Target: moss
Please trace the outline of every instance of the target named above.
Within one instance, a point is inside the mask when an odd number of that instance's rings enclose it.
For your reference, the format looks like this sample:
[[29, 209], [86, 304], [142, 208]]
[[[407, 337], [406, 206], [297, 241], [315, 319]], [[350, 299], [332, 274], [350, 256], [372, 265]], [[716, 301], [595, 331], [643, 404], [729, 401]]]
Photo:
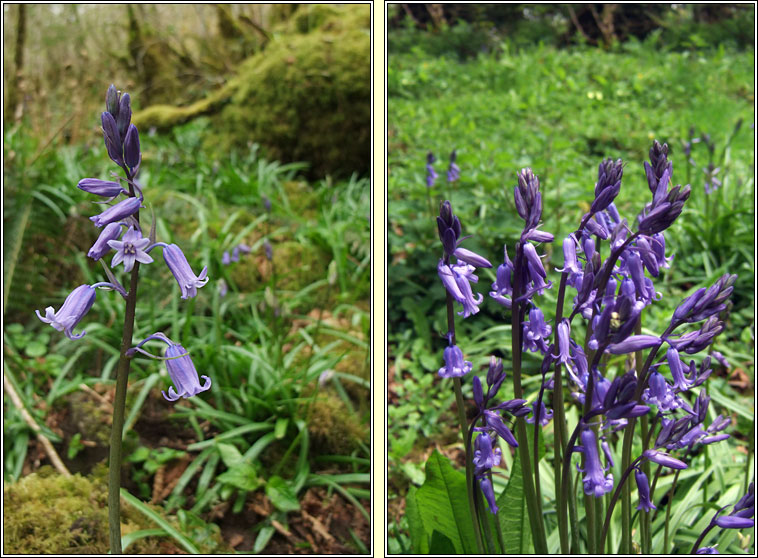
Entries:
[[[39, 472], [26, 476], [16, 483], [4, 485], [4, 552], [12, 554], [105, 554], [109, 551], [107, 507], [107, 467], [100, 465], [88, 478], [76, 474], [67, 479], [48, 467], [41, 468]], [[127, 549], [128, 553], [147, 554], [184, 553], [184, 548], [179, 548], [169, 537], [145, 537], [134, 542]], [[122, 500], [121, 520], [122, 535], [156, 526], [142, 514]], [[201, 552], [207, 552], [225, 547], [217, 529], [214, 538], [203, 543], [193, 541], [201, 546]], [[165, 515], [160, 507], [146, 504], [159, 515]]]
[[317, 179], [326, 175], [347, 176], [354, 172], [368, 173], [370, 156], [370, 11], [368, 5], [322, 6], [299, 6], [291, 19], [281, 24], [264, 51], [247, 58], [239, 67], [237, 75], [222, 88], [210, 96], [187, 107], [153, 106], [135, 114], [133, 120], [137, 126], [165, 128], [177, 125], [203, 114], [212, 114], [213, 132], [206, 139], [206, 147], [221, 153], [235, 147], [245, 147], [251, 142], [260, 143], [269, 159], [285, 162], [306, 161], [310, 163], [309, 176]]
[[[325, 277], [328, 258], [318, 250], [313, 249], [297, 242], [288, 241], [279, 243], [273, 242], [274, 260], [277, 269], [276, 290], [300, 291], [314, 281], [314, 277]], [[267, 285], [270, 281], [272, 270], [271, 264], [260, 252], [241, 259], [231, 270], [231, 278], [242, 292], [254, 292]]]
[[318, 395], [309, 409], [310, 415], [307, 422], [309, 433], [312, 439], [312, 447], [318, 453], [348, 455], [357, 447], [359, 441], [365, 440], [367, 435], [366, 429], [359, 421], [357, 414], [350, 411], [341, 399], [332, 394]]

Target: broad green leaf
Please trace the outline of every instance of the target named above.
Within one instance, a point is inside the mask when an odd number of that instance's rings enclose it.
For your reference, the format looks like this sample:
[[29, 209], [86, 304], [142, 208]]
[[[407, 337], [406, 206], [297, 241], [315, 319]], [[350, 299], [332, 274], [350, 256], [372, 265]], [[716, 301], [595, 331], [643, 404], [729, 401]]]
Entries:
[[425, 531], [429, 537], [436, 529], [448, 536], [457, 553], [473, 554], [477, 552], [477, 548], [473, 523], [469, 510], [465, 474], [453, 468], [447, 459], [436, 451], [428, 459], [426, 466], [426, 482], [416, 493], [419, 512]]
[[267, 482], [265, 490], [268, 497], [277, 509], [283, 512], [291, 512], [298, 511], [300, 507], [296, 492], [284, 479], [278, 476], [273, 476]]
[[217, 477], [216, 480], [243, 490], [252, 491], [256, 490], [263, 483], [258, 477], [256, 469], [251, 465], [241, 462], [239, 463]]
[[231, 469], [232, 468], [243, 460], [242, 455], [236, 447], [230, 444], [218, 443], [217, 445], [220, 456], [226, 466]]
[[448, 537], [439, 531], [435, 529], [432, 534], [429, 554], [438, 555], [447, 555], [455, 553], [455, 549], [449, 537]]
[[429, 539], [424, 528], [422, 519], [418, 508], [417, 497], [418, 490], [415, 486], [411, 485], [406, 498], [406, 516], [409, 526], [412, 552], [416, 554], [429, 554]]

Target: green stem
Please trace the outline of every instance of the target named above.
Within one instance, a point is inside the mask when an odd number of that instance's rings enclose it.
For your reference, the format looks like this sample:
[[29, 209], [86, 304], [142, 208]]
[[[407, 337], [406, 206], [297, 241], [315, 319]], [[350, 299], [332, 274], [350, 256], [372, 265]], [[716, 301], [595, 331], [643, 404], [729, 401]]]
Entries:
[[138, 281], [139, 263], [135, 263], [131, 273], [129, 290], [126, 301], [124, 324], [117, 375], [115, 396], [113, 404], [113, 415], [110, 447], [108, 507], [110, 548], [112, 555], [122, 554], [120, 522], [120, 498], [121, 476], [122, 441], [128, 376], [130, 368], [131, 359], [125, 355], [127, 350], [131, 348], [134, 328]]
[[[626, 481], [633, 470], [634, 470], [635, 466], [642, 458], [640, 457], [630, 464], [630, 465], [624, 472], [619, 482], [621, 482], [614, 492], [606, 513], [602, 531], [600, 538], [600, 544], [597, 546], [602, 549], [605, 545], [605, 542], [613, 510], [621, 492], [623, 491], [623, 487], [627, 485]], [[619, 552], [619, 554], [623, 554], [623, 552]]]
[[[562, 476], [561, 472], [562, 456], [562, 448], [566, 447], [566, 435], [567, 427], [564, 409], [562, 375], [562, 367], [560, 362], [556, 359], [554, 378], [553, 403], [555, 433], [554, 438], [554, 472], [555, 492], [556, 496], [562, 493]], [[564, 498], [556, 502], [561, 550], [562, 554], [569, 554], [567, 511], [568, 503]], [[568, 277], [568, 273], [562, 273], [559, 288], [556, 306], [555, 329], [555, 356], [559, 353], [557, 338], [557, 327], [563, 317], [564, 296]]]
[[[535, 552], [542, 555], [547, 554], [547, 550], [543, 524], [536, 498], [533, 481], [533, 474], [529, 451], [529, 442], [524, 418], [519, 416], [516, 420], [516, 433], [519, 446], [519, 456], [524, 476], [524, 490]], [[521, 339], [523, 304], [517, 300], [521, 295], [521, 278], [524, 262], [523, 247], [519, 244], [516, 249], [516, 256], [514, 268], [514, 282], [512, 310], [512, 359], [514, 394], [516, 399], [523, 399], [523, 390], [521, 382], [521, 355], [522, 343]]]

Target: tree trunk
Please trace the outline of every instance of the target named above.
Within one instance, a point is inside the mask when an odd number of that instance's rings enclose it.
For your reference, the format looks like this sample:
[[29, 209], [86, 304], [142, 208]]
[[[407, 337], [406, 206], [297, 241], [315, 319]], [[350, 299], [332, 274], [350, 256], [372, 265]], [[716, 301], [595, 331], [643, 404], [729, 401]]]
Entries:
[[19, 100], [23, 92], [23, 85], [22, 81], [23, 73], [23, 67], [24, 45], [26, 37], [26, 4], [17, 4], [17, 23], [16, 25], [17, 31], [14, 58], [14, 72], [9, 81], [7, 90], [6, 105], [6, 113], [14, 115], [15, 121], [20, 121], [23, 113], [23, 104]]

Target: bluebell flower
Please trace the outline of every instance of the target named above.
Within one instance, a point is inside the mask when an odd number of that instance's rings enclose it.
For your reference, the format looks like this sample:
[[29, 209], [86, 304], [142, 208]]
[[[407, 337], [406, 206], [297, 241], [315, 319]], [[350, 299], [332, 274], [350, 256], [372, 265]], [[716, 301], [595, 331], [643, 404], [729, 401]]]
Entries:
[[231, 261], [231, 259], [230, 255], [228, 251], [224, 251], [222, 255], [222, 265], [226, 266], [230, 265]]
[[720, 554], [718, 550], [714, 547], [716, 546], [712, 546], [710, 547], [702, 547], [698, 549], [695, 553], [698, 554]]
[[185, 348], [178, 344], [170, 344], [165, 353], [167, 370], [172, 381], [177, 388], [169, 387], [168, 394], [162, 392], [164, 397], [169, 401], [175, 401], [181, 397], [186, 398], [193, 396], [203, 391], [210, 389], [211, 385], [211, 380], [207, 375], [200, 376], [206, 381], [201, 386], [197, 371]]
[[[169, 387], [168, 394], [162, 392], [165, 399], [172, 402], [182, 398], [188, 398], [211, 388], [211, 379], [204, 375], [199, 377], [196, 369], [186, 349], [181, 345], [174, 342], [161, 332], [155, 332], [127, 351], [127, 356], [133, 356], [137, 351], [152, 358], [158, 358], [141, 348], [149, 340], [160, 340], [168, 345], [163, 357], [165, 361], [168, 373], [176, 389], [173, 386]], [[205, 379], [204, 383], [200, 385], [200, 378]]]
[[110, 223], [104, 227], [98, 238], [88, 252], [87, 256], [97, 261], [111, 250], [109, 243], [109, 241], [118, 239], [121, 234], [121, 223]]
[[[478, 278], [474, 274], [475, 268], [471, 265], [458, 263], [452, 266], [449, 266], [456, 284], [460, 293], [460, 298], [456, 300], [463, 305], [463, 310], [457, 313], [465, 318], [470, 316], [479, 312], [479, 306], [483, 300], [483, 296], [478, 292], [475, 297], [470, 284], [478, 282]], [[455, 297], [454, 293], [450, 293]]]
[[68, 295], [60, 309], [56, 313], [52, 306], [45, 308], [45, 316], [43, 317], [38, 310], [35, 311], [39, 319], [45, 323], [49, 324], [57, 330], [63, 332], [69, 339], [79, 339], [87, 333], [83, 331], [79, 335], [74, 335], [72, 331], [73, 329], [91, 308], [95, 301], [96, 295], [96, 290], [94, 286], [84, 284], [77, 287]]
[[675, 469], [686, 469], [687, 465], [683, 462], [670, 456], [667, 453], [652, 449], [648, 449], [643, 452], [643, 457], [650, 461], [668, 468]]
[[134, 227], [130, 227], [120, 240], [109, 240], [108, 245], [112, 248], [117, 251], [111, 262], [113, 268], [123, 261], [125, 271], [130, 272], [133, 268], [136, 261], [145, 264], [153, 263], [153, 258], [145, 252], [145, 248], [149, 245], [150, 241], [148, 238], [144, 238]]
[[580, 435], [582, 446], [577, 446], [576, 450], [583, 452], [585, 459], [585, 469], [581, 469], [577, 463], [577, 469], [585, 474], [582, 480], [585, 494], [593, 496], [597, 498], [609, 492], [613, 489], [613, 473], [604, 474], [610, 469], [610, 465], [604, 469], [601, 463], [594, 431], [590, 427], [585, 427], [582, 431]]
[[124, 141], [124, 160], [126, 164], [132, 172], [138, 167], [141, 161], [141, 155], [138, 131], [135, 125], [131, 124], [128, 128]]
[[140, 209], [141, 203], [140, 198], [134, 197], [129, 197], [108, 208], [100, 214], [89, 218], [98, 227], [102, 227], [108, 224], [120, 221], [134, 214]]
[[85, 192], [104, 197], [112, 198], [122, 193], [128, 194], [128, 191], [121, 186], [119, 182], [108, 181], [92, 178], [86, 178], [79, 181], [77, 187]]
[[640, 501], [636, 509], [647, 512], [657, 508], [650, 499], [650, 489], [648, 479], [644, 472], [640, 468], [635, 468], [635, 480], [638, 488], [638, 492]]
[[[547, 409], [545, 405], [543, 400], [539, 400], [539, 414], [540, 418], [539, 423], [541, 427], [545, 427], [552, 420], [554, 413], [552, 409]], [[538, 403], [536, 400], [532, 405], [531, 410], [532, 412], [531, 416], [527, 417], [525, 420], [527, 423], [534, 424], [536, 418]]]
[[546, 323], [542, 312], [539, 308], [535, 307], [529, 311], [529, 320], [523, 322], [523, 347], [531, 352], [535, 352], [539, 351], [543, 354], [547, 352], [548, 348], [546, 340], [550, 335], [552, 331], [552, 327]]
[[434, 169], [432, 165], [436, 160], [436, 158], [432, 152], [428, 152], [427, 156], [426, 175], [426, 182], [427, 188], [431, 188], [434, 184], [438, 176]]
[[620, 191], [623, 168], [621, 158], [614, 162], [610, 157], [599, 164], [598, 173], [598, 179], [595, 186], [595, 198], [592, 203], [590, 211], [596, 213], [605, 209], [611, 204]]
[[163, 249], [163, 256], [166, 263], [178, 283], [182, 293], [182, 299], [192, 298], [196, 296], [197, 292], [197, 288], [204, 286], [208, 281], [206, 265], [198, 276], [195, 275], [181, 249], [176, 244], [166, 245], [162, 243]]
[[459, 377], [463, 376], [472, 370], [472, 363], [464, 360], [462, 352], [459, 347], [455, 345], [452, 345], [445, 348], [444, 353], [445, 366], [439, 369], [438, 373], [440, 377], [446, 378]]
[[455, 149], [450, 153], [449, 166], [447, 173], [447, 181], [451, 183], [457, 181], [460, 177], [460, 169], [456, 163], [456, 158], [457, 154]]
[[118, 130], [116, 121], [111, 113], [104, 111], [101, 115], [101, 121], [105, 144], [109, 156], [114, 162], [120, 166], [124, 166], [123, 155], [123, 143]]
[[500, 448], [493, 449], [492, 440], [487, 432], [480, 432], [475, 441], [475, 450], [473, 460], [476, 470], [475, 474], [479, 475], [483, 470], [487, 470], [499, 465], [501, 458], [501, 452]]
[[514, 268], [513, 264], [508, 257], [507, 249], [504, 245], [504, 263], [499, 266], [496, 271], [496, 280], [491, 286], [493, 290], [489, 292], [490, 297], [500, 304], [508, 308], [512, 308], [512, 296], [513, 292], [512, 279]]
[[489, 510], [493, 515], [498, 513], [499, 509], [496, 503], [496, 499], [494, 494], [494, 490], [491, 482], [488, 477], [484, 476], [480, 478], [480, 487], [484, 495], [487, 502], [488, 502]]

